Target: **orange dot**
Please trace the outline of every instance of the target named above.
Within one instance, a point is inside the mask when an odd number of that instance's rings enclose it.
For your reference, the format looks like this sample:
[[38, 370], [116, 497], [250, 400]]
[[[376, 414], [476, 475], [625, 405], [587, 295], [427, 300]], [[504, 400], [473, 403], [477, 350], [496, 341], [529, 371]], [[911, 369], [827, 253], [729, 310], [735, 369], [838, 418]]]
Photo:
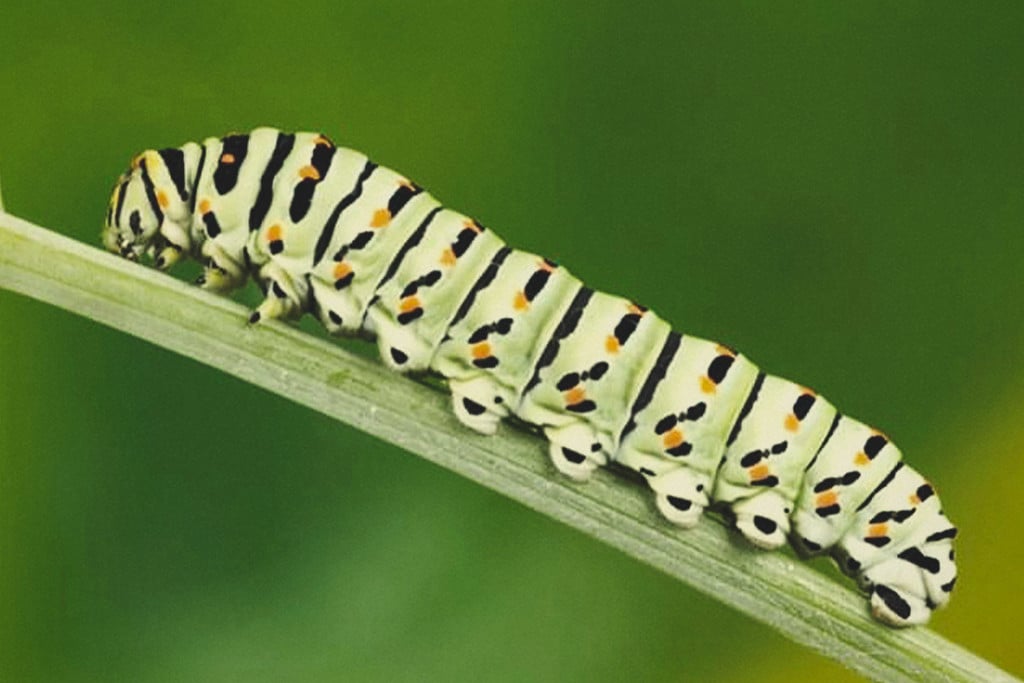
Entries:
[[306, 165], [300, 169], [299, 174], [300, 178], [307, 179], [320, 180], [321, 176], [319, 171], [314, 167], [310, 165]]
[[513, 305], [515, 310], [520, 311], [525, 310], [529, 306], [529, 302], [526, 297], [524, 291], [518, 291], [515, 295]]
[[822, 508], [829, 507], [836, 504], [838, 499], [837, 492], [830, 490], [817, 495], [815, 499], [815, 504], [817, 508]]
[[646, 311], [635, 303], [631, 303], [626, 307], [630, 313], [636, 314], [642, 316]]
[[663, 436], [663, 443], [666, 448], [673, 448], [680, 445], [684, 440], [684, 434], [678, 429], [673, 429]]
[[720, 355], [725, 355], [735, 357], [735, 352], [730, 348], [720, 344], [716, 344], [716, 352]]
[[870, 464], [870, 458], [862, 451], [856, 454], [853, 461], [855, 465], [860, 466], [864, 466]]
[[481, 226], [472, 219], [467, 219], [469, 220], [464, 221], [464, 227], [472, 230], [477, 233], [480, 233], [482, 230]]
[[420, 300], [415, 296], [411, 296], [401, 300], [399, 308], [400, 312], [405, 313], [412, 311], [420, 307]]
[[613, 354], [617, 353], [620, 349], [620, 344], [617, 338], [613, 335], [609, 335], [606, 339], [605, 343], [605, 347], [606, 351]]
[[334, 145], [332, 141], [324, 135], [320, 134], [314, 138], [314, 146], [320, 146], [333, 147]]
[[374, 228], [378, 228], [386, 226], [391, 221], [392, 215], [390, 211], [386, 208], [382, 208], [375, 211], [370, 222], [370, 227]]
[[480, 359], [488, 357], [492, 355], [492, 350], [490, 344], [486, 342], [482, 342], [473, 346], [471, 351], [473, 358]]
[[571, 405], [579, 403], [584, 400], [586, 395], [584, 387], [577, 386], [565, 392], [564, 397], [567, 405]]
[[749, 469], [748, 471], [751, 481], [755, 481], [767, 478], [771, 473], [769, 466], [762, 462]]
[[398, 182], [399, 186], [410, 190], [414, 190], [415, 188], [414, 184], [406, 178], [401, 178]]
[[157, 192], [157, 201], [160, 207], [167, 208], [169, 204], [168, 196], [162, 190]]
[[340, 280], [349, 275], [352, 271], [351, 267], [344, 262], [339, 262], [334, 266], [333, 271], [333, 276], [335, 280]]
[[909, 495], [909, 501], [912, 506], [916, 506], [921, 504], [921, 500], [916, 493]]
[[877, 524], [873, 524], [868, 527], [867, 537], [882, 537], [887, 535], [888, 531], [888, 525], [885, 523], [881, 523]]
[[236, 160], [234, 155], [230, 153], [224, 153], [220, 158], [221, 163], [226, 164], [233, 164]]
[[199, 204], [199, 210], [201, 214], [207, 214], [210, 210], [210, 201], [207, 199], [202, 199]]
[[800, 423], [799, 419], [793, 414], [791, 413], [785, 417], [784, 425], [785, 429], [791, 432], [795, 432], [799, 430]]
[[539, 268], [547, 272], [553, 272], [555, 266], [552, 265], [543, 260], [538, 262]]
[[702, 392], [708, 394], [715, 393], [717, 385], [715, 382], [705, 375], [700, 377], [700, 385]]
[[269, 227], [266, 234], [268, 241], [279, 241], [282, 237], [282, 229], [280, 225], [276, 223]]
[[451, 266], [455, 264], [457, 260], [457, 258], [453, 250], [450, 247], [445, 249], [441, 256], [440, 261], [442, 265]]

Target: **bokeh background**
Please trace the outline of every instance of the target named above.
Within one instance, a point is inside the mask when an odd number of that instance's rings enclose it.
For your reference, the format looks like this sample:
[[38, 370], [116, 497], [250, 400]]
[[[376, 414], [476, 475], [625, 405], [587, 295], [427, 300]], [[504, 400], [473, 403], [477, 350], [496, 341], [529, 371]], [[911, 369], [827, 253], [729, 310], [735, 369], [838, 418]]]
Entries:
[[[1020, 635], [1024, 456], [1024, 235], [1023, 4], [803, 3], [341, 3], [310, 0], [301, 4], [143, 3], [5, 3], [0, 18], [0, 167], [7, 210], [95, 245], [110, 185], [135, 151], [262, 125], [319, 130], [401, 171], [516, 244], [554, 257], [596, 286], [634, 297], [689, 331], [735, 345], [772, 372], [799, 379], [894, 437], [913, 464], [933, 478], [961, 532], [961, 581], [951, 607], [933, 620], [936, 630], [1017, 674], [1024, 672]], [[0, 678], [6, 681], [367, 680], [850, 680], [842, 668], [609, 548], [395, 448], [229, 377], [68, 313], [0, 291]]]

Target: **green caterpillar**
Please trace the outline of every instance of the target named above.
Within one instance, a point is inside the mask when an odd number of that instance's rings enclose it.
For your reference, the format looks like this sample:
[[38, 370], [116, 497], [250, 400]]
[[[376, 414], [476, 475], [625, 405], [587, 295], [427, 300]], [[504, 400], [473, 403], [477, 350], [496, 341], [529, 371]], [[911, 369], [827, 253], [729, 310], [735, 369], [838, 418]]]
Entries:
[[375, 336], [384, 363], [401, 372], [435, 372], [447, 379], [457, 419], [478, 432], [493, 434], [501, 418], [513, 415], [543, 430], [555, 468], [582, 481], [597, 467], [613, 460], [642, 474], [655, 494], [657, 506], [666, 518], [686, 528], [697, 523], [705, 507], [715, 503], [727, 510], [739, 531], [757, 547], [773, 549], [791, 540], [804, 555], [827, 552], [867, 592], [874, 617], [897, 626], [923, 623], [948, 600], [956, 579], [953, 544], [957, 532], [943, 513], [936, 493], [884, 434], [838, 412], [828, 401], [796, 383], [764, 374], [748, 359], [728, 347], [676, 332], [654, 313], [626, 299], [592, 290], [551, 260], [511, 248], [483, 225], [447, 208], [406, 178], [316, 134], [264, 129], [141, 153], [118, 181], [110, 201], [103, 236], [105, 247], [135, 261], [146, 253], [164, 270], [186, 255], [205, 263], [202, 287], [227, 292], [254, 276], [267, 295], [249, 321], [315, 314], [332, 334]]

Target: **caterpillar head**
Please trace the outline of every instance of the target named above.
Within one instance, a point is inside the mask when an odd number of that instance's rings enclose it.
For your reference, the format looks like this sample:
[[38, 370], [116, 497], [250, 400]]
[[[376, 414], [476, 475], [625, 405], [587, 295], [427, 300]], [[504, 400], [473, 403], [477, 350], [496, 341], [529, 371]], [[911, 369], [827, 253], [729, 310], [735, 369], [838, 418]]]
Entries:
[[108, 206], [102, 237], [105, 248], [131, 260], [138, 260], [144, 253], [156, 258], [158, 267], [166, 267], [191, 246], [190, 236], [191, 210], [184, 187], [184, 177], [189, 156], [183, 150], [148, 150], [135, 157], [127, 171], [122, 174], [114, 188]]

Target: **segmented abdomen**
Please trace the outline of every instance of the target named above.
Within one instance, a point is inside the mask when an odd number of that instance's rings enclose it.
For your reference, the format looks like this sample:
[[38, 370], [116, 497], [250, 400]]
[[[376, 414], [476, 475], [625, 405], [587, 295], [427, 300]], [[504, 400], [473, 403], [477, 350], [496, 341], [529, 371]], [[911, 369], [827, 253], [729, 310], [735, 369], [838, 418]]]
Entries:
[[456, 414], [469, 428], [493, 433], [500, 418], [513, 414], [543, 430], [557, 469], [581, 479], [611, 459], [642, 474], [656, 494], [657, 506], [668, 519], [686, 527], [695, 523], [706, 506], [722, 505], [748, 540], [766, 549], [780, 546], [790, 536], [809, 554], [829, 550], [871, 595], [875, 615], [893, 624], [920, 623], [947, 600], [956, 575], [951, 543], [956, 531], [943, 515], [933, 489], [906, 464], [888, 437], [841, 414], [823, 397], [793, 382], [764, 374], [744, 356], [723, 345], [675, 332], [651, 311], [630, 301], [590, 289], [553, 261], [510, 248], [479, 222], [444, 207], [410, 180], [316, 134], [259, 129], [250, 134], [207, 139], [201, 150], [182, 148], [190, 191], [191, 228], [194, 250], [222, 270], [240, 269], [259, 278], [269, 295], [259, 310], [267, 317], [314, 312], [332, 333], [375, 334], [384, 362], [401, 371], [435, 371], [448, 379]]

